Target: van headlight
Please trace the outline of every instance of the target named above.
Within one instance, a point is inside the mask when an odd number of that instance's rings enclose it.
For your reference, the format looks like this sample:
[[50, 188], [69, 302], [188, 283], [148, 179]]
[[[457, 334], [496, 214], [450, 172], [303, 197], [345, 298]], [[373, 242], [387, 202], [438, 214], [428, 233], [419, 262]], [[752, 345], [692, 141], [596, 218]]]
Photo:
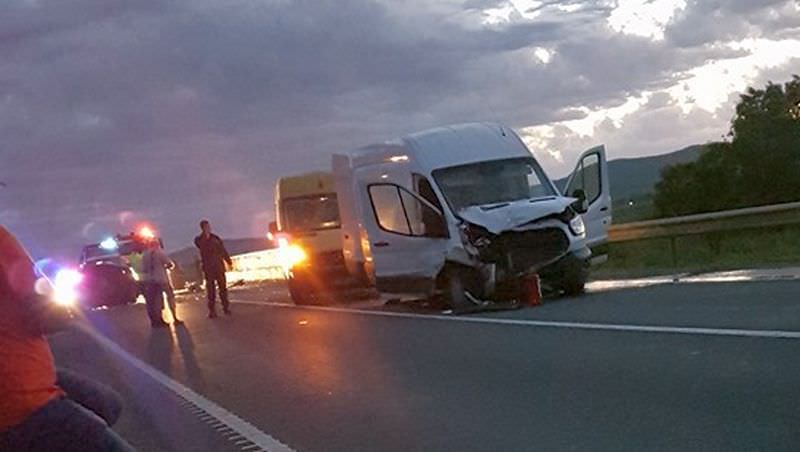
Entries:
[[460, 224], [459, 229], [462, 243], [474, 246], [479, 249], [484, 248], [491, 244], [491, 234], [486, 228], [470, 223], [464, 222]]
[[576, 215], [571, 219], [569, 221], [569, 228], [574, 235], [581, 238], [585, 237], [586, 231], [585, 224], [583, 220], [581, 215]]

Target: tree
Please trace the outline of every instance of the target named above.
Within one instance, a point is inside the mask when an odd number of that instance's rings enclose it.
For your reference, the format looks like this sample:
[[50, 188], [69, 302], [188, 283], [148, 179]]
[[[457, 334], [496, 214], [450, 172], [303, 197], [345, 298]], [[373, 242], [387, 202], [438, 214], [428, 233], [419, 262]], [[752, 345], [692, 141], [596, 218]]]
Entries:
[[764, 89], [750, 89], [742, 95], [731, 126], [730, 141], [708, 144], [696, 162], [674, 166], [663, 170], [661, 181], [657, 184], [654, 200], [657, 211], [663, 216], [672, 216], [800, 200], [800, 77], [795, 76], [783, 86], [769, 82]]
[[737, 108], [731, 131], [733, 150], [736, 160], [741, 167], [742, 187], [741, 199], [745, 205], [766, 204], [791, 201], [800, 199], [800, 78], [794, 76], [792, 80], [783, 86], [771, 83], [761, 90], [750, 89], [742, 96]]
[[727, 142], [718, 142], [705, 145], [697, 161], [668, 167], [662, 171], [661, 180], [657, 183], [654, 201], [656, 209], [661, 216], [676, 216], [727, 209], [736, 204], [737, 182], [737, 169], [732, 157], [731, 144]]
[[693, 195], [700, 189], [696, 185], [696, 162], [690, 162], [671, 166], [664, 168], [661, 173], [661, 180], [657, 183], [654, 198], [654, 204], [657, 212], [663, 217], [679, 216], [700, 211], [700, 207], [697, 204], [697, 197]]

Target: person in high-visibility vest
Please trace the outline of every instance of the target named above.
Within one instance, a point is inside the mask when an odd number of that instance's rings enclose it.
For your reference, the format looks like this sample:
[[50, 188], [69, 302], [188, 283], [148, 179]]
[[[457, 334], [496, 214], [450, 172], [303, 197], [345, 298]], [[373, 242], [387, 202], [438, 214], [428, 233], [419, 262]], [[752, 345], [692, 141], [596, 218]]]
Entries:
[[157, 240], [149, 240], [141, 261], [143, 285], [148, 314], [150, 318], [151, 324], [155, 329], [169, 325], [163, 319], [161, 313], [163, 305], [163, 297], [165, 293], [175, 326], [184, 324], [178, 317], [175, 296], [167, 270], [173, 268], [174, 264], [161, 247]]

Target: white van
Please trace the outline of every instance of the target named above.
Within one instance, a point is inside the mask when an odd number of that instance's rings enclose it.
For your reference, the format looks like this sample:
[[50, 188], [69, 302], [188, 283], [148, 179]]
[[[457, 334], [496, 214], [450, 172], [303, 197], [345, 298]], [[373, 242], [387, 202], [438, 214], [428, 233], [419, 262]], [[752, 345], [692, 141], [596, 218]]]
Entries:
[[349, 272], [375, 286], [380, 292], [425, 297], [441, 296], [451, 307], [464, 307], [487, 300], [504, 301], [519, 299], [525, 278], [537, 272], [544, 282], [569, 294], [582, 293], [588, 274], [591, 248], [604, 243], [611, 220], [611, 200], [604, 146], [597, 147], [585, 152], [567, 183], [563, 194], [546, 175], [532, 154], [513, 130], [500, 124], [474, 123], [438, 128], [410, 135], [395, 141], [365, 147], [349, 153], [334, 155], [332, 163], [341, 216], [343, 254]]

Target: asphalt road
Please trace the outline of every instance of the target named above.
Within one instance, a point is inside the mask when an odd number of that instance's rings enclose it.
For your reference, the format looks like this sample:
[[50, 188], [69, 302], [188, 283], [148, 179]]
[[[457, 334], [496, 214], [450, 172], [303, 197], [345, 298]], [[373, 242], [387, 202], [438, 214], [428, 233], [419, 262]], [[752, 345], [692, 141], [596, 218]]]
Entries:
[[[800, 446], [800, 281], [663, 285], [590, 294], [574, 299], [552, 300], [537, 308], [461, 317], [434, 315], [400, 306], [384, 307], [364, 302], [332, 310], [304, 309], [263, 303], [286, 302], [281, 290], [235, 292], [234, 316], [206, 320], [203, 303], [189, 298], [179, 306], [187, 322], [184, 328], [154, 331], [149, 328], [142, 305], [92, 312], [87, 320], [96, 330], [134, 356], [297, 451], [414, 451], [643, 450], [800, 451]], [[250, 447], [248, 443], [236, 446], [227, 431], [211, 425], [180, 397], [125, 360], [97, 344], [87, 333], [76, 330], [51, 338], [57, 362], [111, 384], [124, 394], [127, 405], [117, 430], [142, 451], [226, 451]]]

